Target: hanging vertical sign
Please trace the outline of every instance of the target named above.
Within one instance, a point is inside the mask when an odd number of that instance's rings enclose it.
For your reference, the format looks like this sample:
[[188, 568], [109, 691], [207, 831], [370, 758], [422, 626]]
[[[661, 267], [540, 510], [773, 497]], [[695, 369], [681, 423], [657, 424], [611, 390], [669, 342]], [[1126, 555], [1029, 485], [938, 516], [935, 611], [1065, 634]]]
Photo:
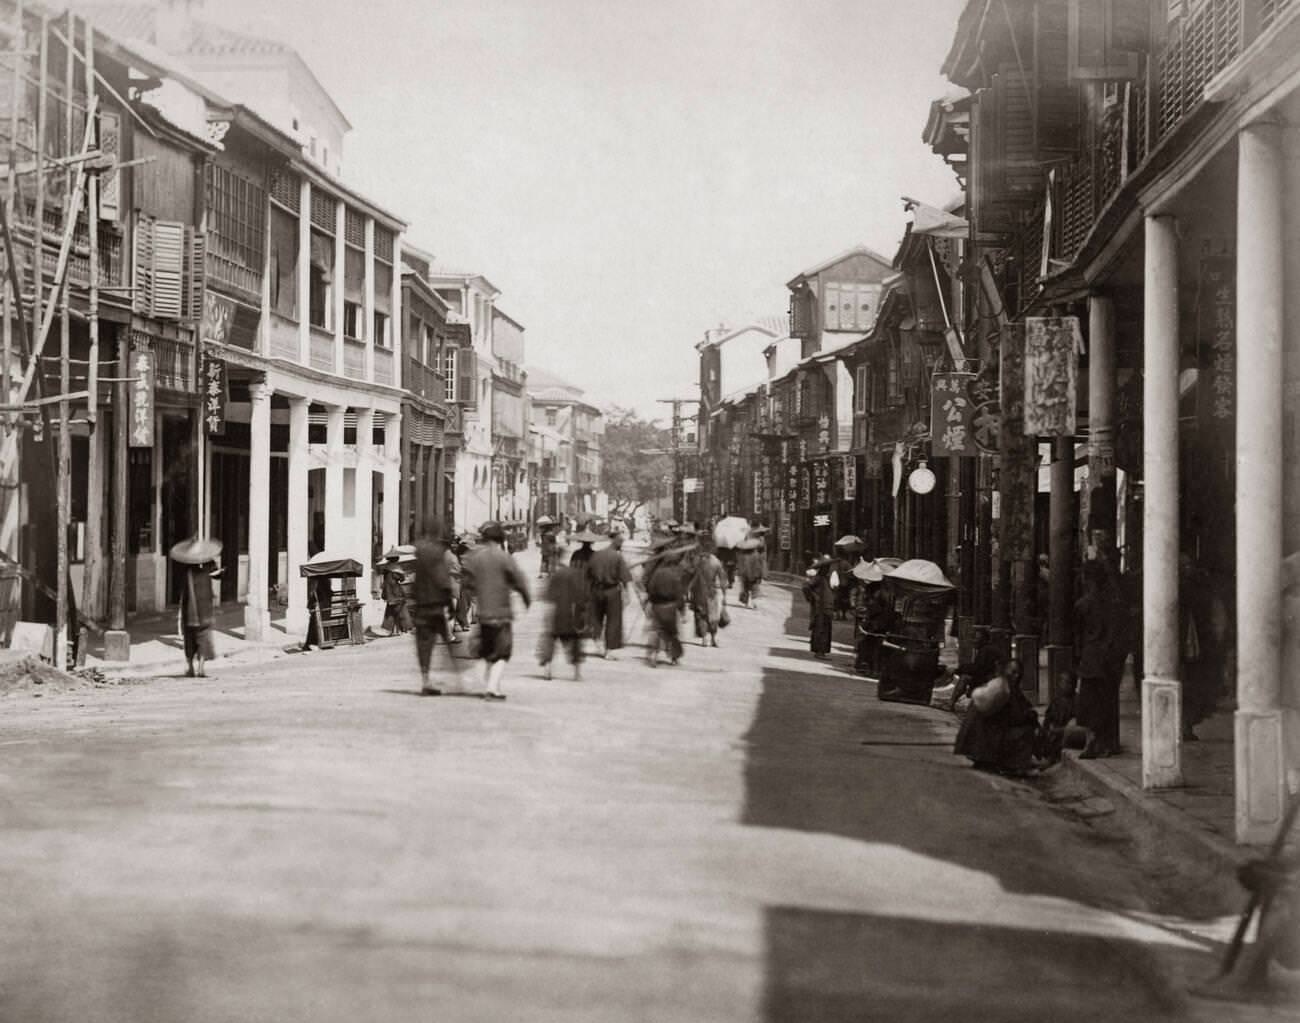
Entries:
[[973, 432], [973, 417], [975, 406], [966, 390], [971, 375], [963, 373], [935, 373], [932, 378], [931, 411], [931, 437], [932, 453], [936, 456], [952, 455], [971, 456], [978, 453]]
[[799, 470], [797, 465], [791, 462], [787, 464], [786, 473], [785, 504], [787, 513], [793, 513], [798, 509], [799, 486]]
[[203, 341], [224, 344], [229, 338], [235, 312], [235, 302], [208, 289], [204, 294], [204, 303], [201, 324], [201, 337]]
[[156, 374], [155, 353], [145, 344], [138, 343], [132, 346], [130, 365], [131, 380], [128, 392], [129, 446], [135, 448], [151, 448], [154, 444], [154, 390]]
[[799, 470], [799, 509], [806, 510], [810, 507], [811, 501], [811, 481], [809, 468], [806, 465]]
[[780, 549], [784, 551], [791, 551], [792, 543], [792, 521], [789, 515], [787, 514], [781, 517], [779, 532], [779, 541]]
[[205, 353], [203, 358], [201, 383], [203, 402], [203, 416], [207, 433], [213, 435], [222, 435], [225, 431], [227, 392], [226, 364], [221, 360]]
[[1236, 325], [1236, 297], [1234, 259], [1230, 255], [1206, 256], [1201, 260], [1197, 307], [1200, 379], [1197, 389], [1198, 418], [1210, 433], [1224, 437], [1227, 446], [1231, 446], [1235, 407], [1236, 354], [1235, 349]]
[[852, 501], [856, 499], [857, 485], [857, 468], [855, 456], [845, 456], [843, 463], [843, 498], [847, 501]]
[[813, 502], [818, 506], [828, 504], [830, 500], [830, 466], [828, 460], [820, 460], [814, 463], [812, 472], [813, 482]]
[[1025, 358], [1024, 433], [1043, 437], [1067, 437], [1075, 435], [1076, 425], [1077, 354], [1083, 343], [1078, 317], [1027, 317], [1025, 323]]

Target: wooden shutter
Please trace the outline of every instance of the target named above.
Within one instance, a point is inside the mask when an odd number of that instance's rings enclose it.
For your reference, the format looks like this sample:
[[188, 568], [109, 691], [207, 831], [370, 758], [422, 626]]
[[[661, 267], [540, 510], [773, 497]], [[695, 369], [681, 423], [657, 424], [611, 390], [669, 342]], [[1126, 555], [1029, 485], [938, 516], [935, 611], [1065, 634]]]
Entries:
[[181, 319], [184, 311], [187, 230], [184, 223], [141, 218], [142, 225], [147, 220], [151, 234], [152, 257], [149, 271], [152, 293], [147, 312], [153, 317], [168, 319]]
[[1069, 78], [1074, 81], [1097, 80], [1136, 80], [1140, 71], [1140, 54], [1149, 48], [1149, 12], [1146, 0], [1069, 0]]
[[459, 351], [457, 360], [457, 401], [469, 407], [477, 407], [478, 389], [477, 358], [474, 350], [466, 348]]
[[154, 222], [152, 218], [141, 216], [136, 219], [134, 233], [134, 288], [133, 307], [136, 312], [146, 315], [152, 315], [154, 293], [153, 282], [154, 248]]
[[182, 318], [193, 322], [202, 319], [204, 303], [206, 248], [206, 237], [200, 232], [190, 227], [185, 227], [184, 264], [184, 306]]

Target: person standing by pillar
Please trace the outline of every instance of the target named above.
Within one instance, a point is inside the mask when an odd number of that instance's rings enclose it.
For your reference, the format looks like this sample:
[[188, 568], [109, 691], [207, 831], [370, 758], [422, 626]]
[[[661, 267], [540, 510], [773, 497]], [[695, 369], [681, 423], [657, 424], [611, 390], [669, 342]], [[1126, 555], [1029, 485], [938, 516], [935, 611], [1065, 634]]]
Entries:
[[1108, 585], [1105, 570], [1101, 562], [1086, 563], [1083, 573], [1084, 594], [1074, 607], [1074, 621], [1076, 636], [1076, 672], [1079, 682], [1077, 719], [1090, 733], [1082, 757], [1090, 759], [1120, 753], [1119, 732], [1119, 692], [1122, 661], [1125, 651], [1116, 614], [1121, 606], [1118, 592]]
[[187, 665], [186, 677], [206, 677], [205, 662], [215, 657], [212, 630], [214, 620], [211, 577], [217, 567], [212, 561], [201, 564], [184, 566], [184, 581], [181, 594], [181, 614], [184, 649]]
[[504, 549], [505, 532], [501, 524], [491, 520], [479, 530], [484, 543], [465, 563], [465, 584], [477, 598], [480, 635], [480, 656], [484, 665], [484, 687], [483, 698], [492, 701], [503, 701], [507, 698], [501, 689], [506, 665], [513, 653], [513, 609], [511, 605], [511, 591], [518, 593], [527, 608], [531, 600], [526, 578], [511, 555]]

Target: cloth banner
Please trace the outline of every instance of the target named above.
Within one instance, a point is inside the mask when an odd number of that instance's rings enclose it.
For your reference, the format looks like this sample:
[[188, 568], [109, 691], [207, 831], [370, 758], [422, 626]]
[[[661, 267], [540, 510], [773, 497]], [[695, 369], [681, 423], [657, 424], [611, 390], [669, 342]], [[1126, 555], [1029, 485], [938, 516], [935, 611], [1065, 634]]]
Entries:
[[1206, 256], [1201, 260], [1197, 307], [1197, 329], [1199, 377], [1197, 389], [1197, 407], [1198, 421], [1208, 434], [1230, 451], [1235, 445], [1236, 313], [1235, 261], [1231, 255]]
[[155, 396], [154, 391], [156, 376], [155, 353], [148, 346], [134, 345], [131, 352], [130, 365], [131, 381], [129, 385], [128, 398], [129, 446], [133, 448], [152, 448], [154, 444], [154, 416]]
[[843, 461], [843, 499], [847, 501], [855, 501], [857, 494], [857, 463], [856, 456], [846, 456]]
[[935, 373], [932, 378], [931, 411], [931, 438], [932, 452], [935, 457], [950, 455], [972, 456], [978, 453], [973, 430], [974, 404], [967, 389], [971, 376], [965, 373]]
[[1077, 356], [1082, 344], [1082, 336], [1078, 317], [1028, 317], [1025, 322], [1025, 350], [1024, 433], [1043, 437], [1072, 437], [1076, 430]]
[[828, 460], [819, 460], [813, 464], [812, 470], [813, 486], [813, 503], [818, 507], [829, 504], [831, 491], [830, 464]]

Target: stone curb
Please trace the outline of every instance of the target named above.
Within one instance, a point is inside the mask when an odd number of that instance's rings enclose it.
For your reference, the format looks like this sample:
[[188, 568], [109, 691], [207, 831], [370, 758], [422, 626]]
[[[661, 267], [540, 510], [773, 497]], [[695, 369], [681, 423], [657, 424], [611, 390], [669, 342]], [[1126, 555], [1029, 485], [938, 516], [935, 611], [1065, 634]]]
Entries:
[[1169, 853], [1229, 877], [1235, 876], [1236, 868], [1256, 854], [1251, 848], [1239, 846], [1206, 828], [1189, 816], [1142, 789], [1107, 765], [1104, 760], [1079, 760], [1077, 753], [1067, 752], [1061, 762], [1061, 769], [1114, 806], [1117, 820], [1147, 849]]

